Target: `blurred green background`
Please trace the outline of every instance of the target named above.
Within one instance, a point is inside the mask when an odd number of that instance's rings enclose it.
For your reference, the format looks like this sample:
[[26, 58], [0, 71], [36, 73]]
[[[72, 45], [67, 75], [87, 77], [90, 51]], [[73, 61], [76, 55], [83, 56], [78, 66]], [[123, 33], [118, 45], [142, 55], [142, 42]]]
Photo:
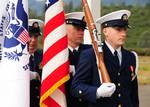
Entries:
[[[121, 9], [127, 9], [131, 11], [131, 17], [129, 18], [129, 22], [132, 27], [132, 29], [129, 29], [128, 36], [125, 47], [131, 50], [133, 50], [137, 52], [140, 57], [139, 58], [139, 69], [138, 76], [140, 85], [141, 84], [150, 84], [150, 43], [150, 0], [131, 0], [132, 2], [133, 3], [128, 3], [129, 0], [113, 0], [113, 2], [108, 2], [112, 0], [102, 0], [101, 7], [101, 15], [103, 15], [110, 12]], [[64, 8], [65, 12], [66, 13], [76, 11], [82, 11], [82, 7], [80, 1], [78, 0], [76, 0], [76, 5], [74, 0], [64, 0], [65, 2]], [[41, 0], [41, 5], [43, 5], [43, 7], [40, 8], [42, 9], [37, 11], [34, 6], [34, 9], [33, 6], [29, 1], [29, 18], [34, 18], [44, 20], [44, 1]], [[39, 48], [42, 48], [42, 35], [39, 40]], [[43, 33], [43, 29], [41, 27], [41, 29]], [[40, 10], [42, 12], [39, 12]], [[39, 4], [38, 2], [38, 4], [37, 7]], [[31, 0], [33, 1], [35, 0]], [[97, 12], [99, 12], [98, 10]]]

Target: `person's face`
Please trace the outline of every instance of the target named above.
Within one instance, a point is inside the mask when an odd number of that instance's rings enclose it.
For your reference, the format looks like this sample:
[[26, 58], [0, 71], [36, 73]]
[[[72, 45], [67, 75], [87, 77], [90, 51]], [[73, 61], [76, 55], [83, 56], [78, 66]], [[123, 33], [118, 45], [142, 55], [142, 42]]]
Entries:
[[84, 33], [84, 29], [80, 27], [71, 25], [72, 24], [67, 24], [67, 30], [68, 42], [70, 46], [72, 44], [78, 46], [81, 42], [82, 44]]
[[38, 37], [34, 36], [33, 37], [33, 33], [32, 35], [29, 42], [29, 53], [31, 54], [35, 52], [37, 50], [38, 46]]
[[33, 26], [34, 27], [36, 28], [39, 27], [38, 23], [34, 23]]
[[119, 27], [107, 27], [103, 29], [103, 32], [105, 36], [106, 41], [109, 43], [110, 43], [111, 46], [115, 49], [123, 45], [124, 45], [126, 39], [127, 33], [127, 28]]

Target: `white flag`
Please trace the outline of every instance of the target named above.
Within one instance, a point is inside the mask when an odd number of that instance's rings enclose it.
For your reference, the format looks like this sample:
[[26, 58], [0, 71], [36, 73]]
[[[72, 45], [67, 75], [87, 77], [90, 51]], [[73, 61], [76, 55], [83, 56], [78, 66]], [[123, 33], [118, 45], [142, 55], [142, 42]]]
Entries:
[[6, 0], [2, 0], [0, 4], [1, 9], [0, 10], [0, 64], [1, 66], [2, 52], [3, 38], [4, 37], [3, 34], [4, 20], [5, 11], [6, 5], [8, 1]]
[[1, 72], [0, 79], [0, 86], [1, 84], [0, 93], [0, 106], [3, 107], [29, 107], [29, 81], [30, 83], [29, 74], [29, 65], [28, 67], [29, 59], [29, 54], [27, 48], [27, 42], [29, 39], [28, 30], [27, 32], [28, 26], [28, 4], [27, 0], [8, 0], [6, 5], [3, 6], [4, 15], [3, 17], [3, 21], [4, 25], [3, 26], [3, 38], [4, 38], [2, 46], [3, 50], [2, 53], [2, 57], [0, 71]]

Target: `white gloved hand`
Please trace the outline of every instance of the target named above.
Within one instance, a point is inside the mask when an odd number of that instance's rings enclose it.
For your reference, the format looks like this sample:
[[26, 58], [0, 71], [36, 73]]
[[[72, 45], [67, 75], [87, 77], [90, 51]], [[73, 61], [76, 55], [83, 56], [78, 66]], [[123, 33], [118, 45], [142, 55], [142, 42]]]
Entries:
[[71, 73], [73, 77], [75, 74], [75, 66], [74, 65], [70, 65], [69, 69], [70, 67], [70, 75]]
[[40, 75], [36, 72], [30, 71], [30, 80], [36, 79], [40, 81]]
[[97, 98], [104, 97], [111, 97], [111, 96], [114, 92], [116, 89], [116, 87], [114, 83], [103, 83], [97, 90], [97, 94], [96, 92]]

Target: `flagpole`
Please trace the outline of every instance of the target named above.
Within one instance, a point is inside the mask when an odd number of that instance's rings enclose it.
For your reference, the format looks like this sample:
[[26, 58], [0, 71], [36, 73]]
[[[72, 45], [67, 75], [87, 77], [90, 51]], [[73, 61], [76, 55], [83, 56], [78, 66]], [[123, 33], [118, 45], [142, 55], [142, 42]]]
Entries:
[[[101, 0], [87, 0], [88, 4], [92, 14], [94, 21], [101, 16]], [[85, 44], [91, 44], [91, 39], [88, 31], [86, 30], [85, 29], [84, 43]], [[99, 25], [95, 23], [96, 27], [98, 30], [99, 32], [100, 30], [100, 25]], [[99, 33], [101, 33], [100, 31]]]

